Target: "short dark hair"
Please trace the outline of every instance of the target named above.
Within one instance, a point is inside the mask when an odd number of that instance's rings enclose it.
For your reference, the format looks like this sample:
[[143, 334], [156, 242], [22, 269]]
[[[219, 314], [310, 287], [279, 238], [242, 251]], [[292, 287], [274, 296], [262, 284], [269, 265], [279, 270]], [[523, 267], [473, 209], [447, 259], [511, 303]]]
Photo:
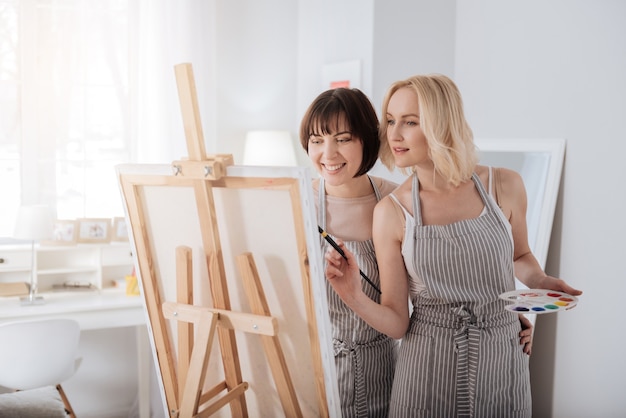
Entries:
[[[308, 153], [308, 143], [311, 135], [328, 134], [332, 131], [336, 130], [341, 120], [345, 118], [352, 135], [360, 140], [363, 146], [363, 156], [361, 165], [355, 177], [366, 174], [376, 163], [380, 147], [380, 141], [378, 133], [379, 122], [374, 108], [371, 102], [363, 92], [355, 88], [337, 88], [322, 92], [310, 105], [301, 121], [300, 130], [300, 141], [304, 150]], [[322, 132], [316, 132], [319, 128]]]

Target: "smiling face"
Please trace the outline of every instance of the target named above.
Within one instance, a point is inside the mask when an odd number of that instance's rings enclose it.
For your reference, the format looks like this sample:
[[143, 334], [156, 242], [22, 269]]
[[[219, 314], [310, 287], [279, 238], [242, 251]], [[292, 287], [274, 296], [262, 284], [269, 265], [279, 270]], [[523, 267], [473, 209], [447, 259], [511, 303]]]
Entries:
[[353, 135], [344, 115], [338, 115], [335, 123], [329, 125], [327, 130], [316, 129], [309, 137], [308, 144], [308, 155], [317, 172], [323, 177], [329, 186], [346, 186], [353, 182], [361, 166], [363, 158], [363, 145], [361, 140]]
[[394, 159], [394, 162], [397, 167], [410, 167], [418, 165], [425, 165], [432, 166], [426, 137], [422, 130], [420, 123], [420, 108], [417, 95], [411, 87], [402, 87], [393, 93], [389, 101], [385, 118], [387, 123], [386, 130], [387, 141]]

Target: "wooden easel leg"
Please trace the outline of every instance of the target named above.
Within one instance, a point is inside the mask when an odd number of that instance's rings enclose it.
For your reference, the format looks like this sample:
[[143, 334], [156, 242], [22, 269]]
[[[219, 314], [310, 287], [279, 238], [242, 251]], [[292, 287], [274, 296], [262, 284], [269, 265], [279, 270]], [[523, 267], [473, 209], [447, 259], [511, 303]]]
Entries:
[[65, 409], [68, 415], [68, 417], [72, 418], [76, 418], [76, 416], [70, 403], [61, 385], [59, 383], [56, 387], [56, 388], [59, 393], [64, 404]]
[[[221, 246], [215, 216], [215, 208], [211, 186], [203, 179], [198, 179], [194, 185], [198, 214], [202, 214], [199, 218], [205, 252], [207, 256], [210, 283], [214, 308], [221, 309], [230, 309], [230, 304], [224, 267], [221, 257]], [[190, 63], [175, 65], [175, 72], [188, 152], [190, 161], [201, 162], [207, 160], [205, 148], [193, 71]], [[242, 384], [242, 377], [234, 331], [220, 328], [218, 330], [218, 335], [224, 368], [225, 380], [229, 391]], [[233, 399], [230, 404], [232, 415], [238, 417], [247, 417], [248, 414], [244, 394]]]
[[192, 352], [187, 376], [181, 400], [181, 404], [179, 418], [193, 418], [198, 412], [198, 407], [210, 354], [218, 318], [218, 313], [213, 313], [202, 317], [199, 322]]
[[[220, 327], [217, 331], [224, 369], [225, 381], [229, 390], [232, 390], [243, 382], [236, 340], [234, 331]], [[226, 281], [223, 265], [213, 253], [208, 258], [208, 266], [214, 308], [230, 310], [230, 302], [227, 290]], [[241, 396], [233, 398], [230, 403], [231, 413], [233, 417], [248, 417], [247, 405], [244, 393], [241, 391]]]
[[[295, 389], [293, 385], [278, 336], [269, 336], [261, 335], [263, 345], [274, 379], [284, 412], [287, 417], [302, 417], [302, 413], [298, 401]], [[271, 316], [271, 315], [254, 260], [251, 253], [246, 253], [237, 257], [238, 266], [243, 278], [244, 288], [253, 313], [258, 315]]]
[[[178, 364], [177, 379], [179, 391], [178, 397], [180, 406], [178, 413], [178, 418], [187, 418], [205, 416], [212, 414], [230, 402], [233, 416], [244, 416], [245, 402], [241, 409], [242, 401], [245, 401], [244, 392], [248, 387], [248, 383], [240, 382], [234, 386], [228, 384], [226, 380], [219, 385], [216, 391], [202, 395], [202, 391], [219, 315], [215, 313], [200, 317], [194, 321], [187, 320], [179, 314], [177, 325], [178, 333]], [[182, 306], [193, 306], [192, 251], [189, 247], [181, 246], [176, 248], [176, 285], [177, 305]], [[226, 370], [238, 369], [238, 357], [236, 352], [222, 353], [223, 359], [230, 359], [232, 363], [223, 363]], [[209, 405], [199, 414], [199, 407], [215, 398], [223, 390], [227, 390], [226, 394]], [[215, 261], [213, 256], [209, 268], [215, 270]], [[194, 338], [194, 324], [197, 325], [197, 334]], [[171, 313], [165, 316], [171, 317]]]
[[[191, 248], [184, 246], [176, 247], [176, 298], [178, 303], [184, 304], [193, 305], [193, 291], [192, 252]], [[193, 324], [180, 321], [177, 322], [178, 340], [177, 377], [179, 394], [177, 399], [182, 400], [188, 371], [190, 365], [192, 350], [194, 342]]]

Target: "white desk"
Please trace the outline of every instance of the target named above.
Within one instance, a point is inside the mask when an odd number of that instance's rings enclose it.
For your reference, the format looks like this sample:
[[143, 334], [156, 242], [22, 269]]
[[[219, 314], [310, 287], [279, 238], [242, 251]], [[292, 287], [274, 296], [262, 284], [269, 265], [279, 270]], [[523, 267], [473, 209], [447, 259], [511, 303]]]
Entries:
[[78, 321], [82, 330], [93, 330], [136, 326], [138, 360], [139, 404], [139, 418], [148, 418], [150, 414], [150, 366], [149, 355], [150, 349], [146, 325], [146, 319], [141, 296], [127, 296], [121, 291], [108, 291], [91, 291], [48, 293], [41, 294], [45, 300], [45, 304], [28, 306], [22, 306], [18, 297], [0, 297], [0, 323], [45, 318], [70, 318]]

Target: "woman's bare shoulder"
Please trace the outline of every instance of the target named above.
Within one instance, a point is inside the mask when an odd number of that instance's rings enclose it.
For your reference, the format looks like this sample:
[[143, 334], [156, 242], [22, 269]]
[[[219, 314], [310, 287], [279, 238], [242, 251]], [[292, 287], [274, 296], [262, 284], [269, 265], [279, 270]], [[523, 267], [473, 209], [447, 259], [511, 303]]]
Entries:
[[[523, 180], [521, 176], [517, 171], [504, 167], [496, 167], [492, 167], [492, 176], [497, 175], [504, 189], [513, 188], [517, 189], [521, 185], [523, 185]], [[484, 184], [488, 184], [489, 174], [489, 166], [477, 165], [475, 169], [476, 174], [480, 177]], [[493, 176], [492, 179], [493, 182]]]
[[398, 213], [398, 212], [402, 213], [401, 207], [408, 211], [410, 213], [412, 213], [411, 196], [411, 182], [404, 181], [394, 189], [392, 193], [383, 197], [377, 205], [377, 209], [383, 218], [392, 214], [393, 212]]

